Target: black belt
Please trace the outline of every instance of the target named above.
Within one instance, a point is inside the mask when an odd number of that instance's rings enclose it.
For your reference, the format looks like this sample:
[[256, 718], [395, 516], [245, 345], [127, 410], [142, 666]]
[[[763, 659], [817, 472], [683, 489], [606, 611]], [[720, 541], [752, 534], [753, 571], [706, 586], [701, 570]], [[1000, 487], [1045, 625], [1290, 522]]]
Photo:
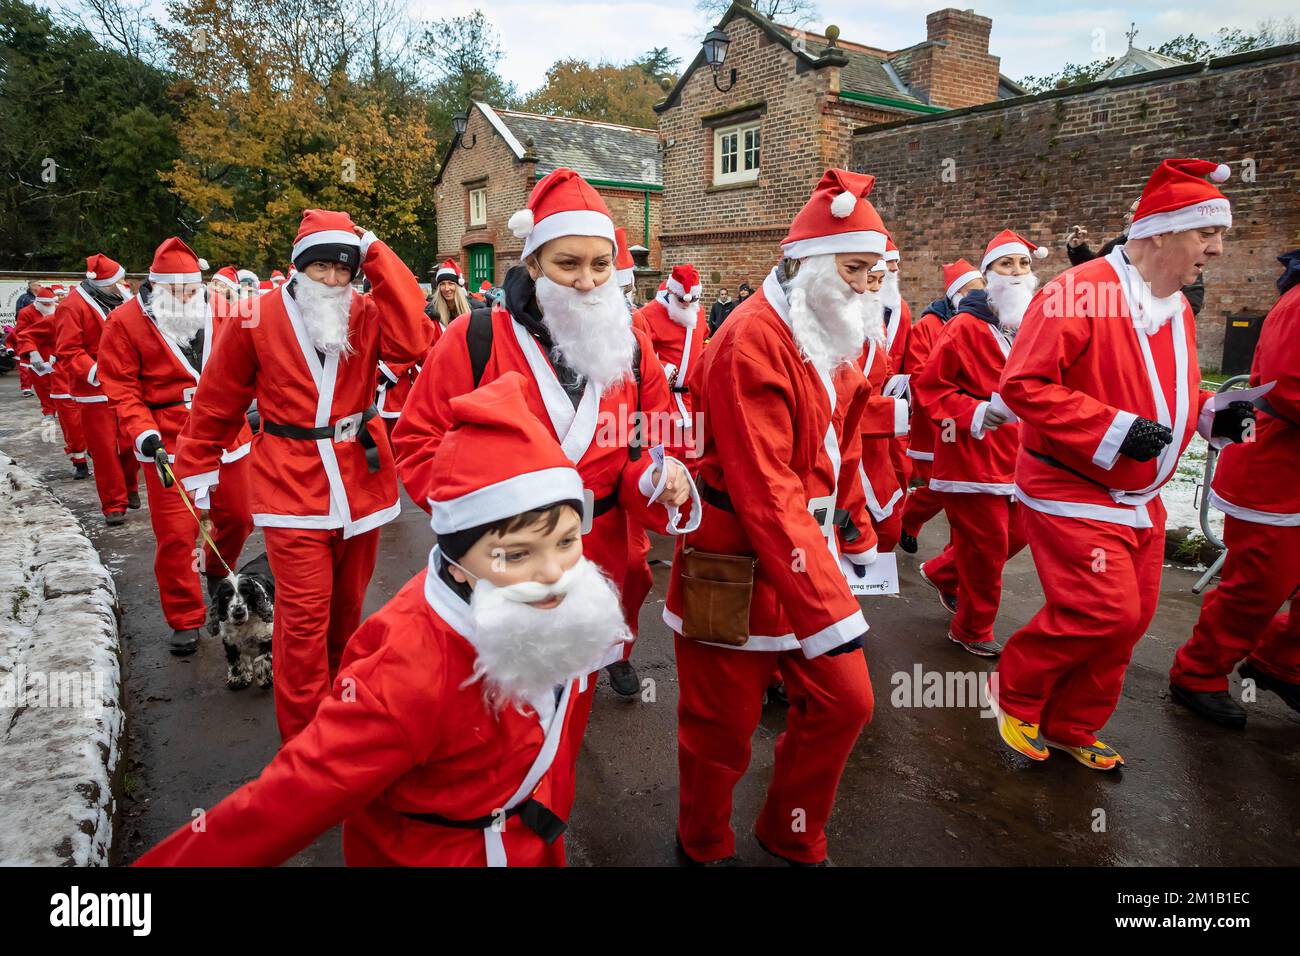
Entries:
[[[732, 514], [736, 513], [732, 500], [726, 492], [712, 488], [701, 479], [697, 485], [701, 500]], [[834, 509], [832, 524], [843, 532], [844, 543], [852, 543], [860, 537], [860, 531], [852, 521], [849, 512], [845, 509]], [[810, 513], [818, 523], [824, 525], [826, 514], [826, 508], [816, 510]]]
[[281, 437], [302, 440], [313, 440], [330, 439], [336, 441], [343, 441], [354, 437], [358, 440], [365, 452], [368, 470], [373, 473], [380, 469], [380, 461], [377, 445], [373, 437], [364, 425], [378, 415], [377, 407], [373, 404], [362, 412], [347, 416], [326, 426], [308, 427], [281, 424], [261, 418], [261, 432]]
[[567, 828], [567, 823], [539, 801], [531, 797], [501, 814], [490, 815], [471, 820], [456, 820], [432, 813], [419, 813], [401, 812], [404, 817], [422, 822], [458, 829], [480, 830], [499, 825], [500, 820], [518, 816], [521, 822], [535, 833], [548, 845], [554, 842]]
[[670, 386], [670, 391], [674, 393], [689, 393], [689, 387], [683, 386], [675, 386]]
[[1254, 404], [1257, 409], [1293, 427], [1300, 427], [1300, 423], [1294, 421], [1282, 414], [1271, 405], [1264, 396], [1262, 396], [1254, 400]]
[[1109, 491], [1109, 486], [1087, 475], [1082, 473], [1051, 456], [1033, 450], [1026, 447], [1025, 450], [1032, 456], [1041, 461]]
[[146, 403], [146, 407], [153, 411], [166, 409], [187, 404], [186, 400], [182, 400], [170, 402], [154, 404]]
[[618, 489], [616, 489], [604, 497], [595, 500], [593, 506], [593, 519], [600, 516], [614, 508], [618, 503]]

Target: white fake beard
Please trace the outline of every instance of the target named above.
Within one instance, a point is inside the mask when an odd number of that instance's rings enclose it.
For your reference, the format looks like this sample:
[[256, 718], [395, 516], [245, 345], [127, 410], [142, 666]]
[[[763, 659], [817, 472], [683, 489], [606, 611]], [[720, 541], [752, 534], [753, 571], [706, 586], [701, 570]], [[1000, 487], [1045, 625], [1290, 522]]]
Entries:
[[[500, 588], [483, 578], [477, 580], [470, 600], [477, 657], [473, 673], [466, 684], [483, 679], [485, 700], [497, 711], [509, 702], [522, 712], [525, 704], [553, 693], [555, 686], [594, 671], [610, 649], [633, 638], [625, 622], [619, 596], [612, 583], [592, 561], [583, 558], [551, 586], [532, 581]], [[558, 606], [548, 609], [535, 608], [529, 604], [561, 593], [565, 596]]]
[[150, 310], [159, 329], [176, 342], [188, 344], [206, 323], [208, 312], [208, 304], [202, 292], [192, 295], [188, 301], [182, 301], [172, 293], [169, 287], [162, 285], [155, 285], [149, 302]]
[[885, 304], [881, 290], [875, 292], [869, 291], [862, 293], [865, 340], [875, 342], [878, 348], [884, 346], [886, 342], [886, 330], [884, 320], [884, 312]]
[[303, 272], [297, 272], [292, 294], [297, 305], [310, 341], [315, 348], [327, 354], [352, 354], [353, 350], [348, 340], [349, 321], [352, 293], [350, 285], [332, 287], [312, 279]]
[[543, 275], [535, 281], [535, 294], [545, 324], [565, 364], [597, 386], [602, 393], [617, 385], [632, 373], [632, 363], [635, 344], [630, 315], [621, 290], [615, 281], [608, 279], [587, 293], [556, 283]]
[[692, 302], [684, 306], [678, 304], [672, 295], [665, 295], [663, 300], [670, 318], [675, 323], [685, 328], [693, 328], [698, 321], [698, 302]]
[[34, 303], [36, 309], [38, 313], [44, 316], [50, 315], [56, 310], [56, 305], [52, 304], [48, 305], [43, 305], [38, 303]]
[[834, 254], [821, 254], [804, 259], [796, 276], [790, 280], [787, 293], [793, 337], [803, 356], [822, 374], [828, 374], [838, 366], [854, 360], [861, 354], [866, 336], [863, 297], [852, 289], [839, 275]]
[[1135, 308], [1131, 308], [1133, 324], [1136, 329], [1150, 335], [1155, 334], [1176, 315], [1181, 314], [1184, 307], [1183, 293], [1179, 289], [1166, 298], [1157, 298], [1152, 295], [1150, 285], [1139, 278], [1135, 284], [1139, 298]]
[[1011, 276], [990, 272], [986, 276], [988, 299], [1002, 329], [1013, 332], [1018, 330], [1028, 305], [1038, 285], [1038, 278], [1033, 274]]
[[887, 271], [883, 279], [882, 287], [880, 291], [880, 298], [883, 305], [896, 315], [899, 311], [901, 306], [901, 293], [899, 272]]

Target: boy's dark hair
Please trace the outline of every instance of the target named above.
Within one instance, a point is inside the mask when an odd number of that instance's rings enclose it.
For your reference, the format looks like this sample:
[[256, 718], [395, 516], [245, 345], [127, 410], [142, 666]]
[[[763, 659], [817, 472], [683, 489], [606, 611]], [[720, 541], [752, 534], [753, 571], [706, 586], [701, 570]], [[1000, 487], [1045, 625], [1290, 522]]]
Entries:
[[[540, 523], [545, 534], [553, 532], [564, 513], [564, 508], [572, 508], [581, 518], [583, 511], [583, 503], [576, 500], [565, 500], [543, 507], [529, 510], [513, 516], [460, 531], [438, 536], [438, 544], [443, 555], [457, 562], [482, 538], [490, 534], [499, 536], [530, 528]], [[443, 579], [462, 597], [468, 600], [473, 589], [468, 584], [456, 581], [450, 574], [445, 561], [438, 571]]]

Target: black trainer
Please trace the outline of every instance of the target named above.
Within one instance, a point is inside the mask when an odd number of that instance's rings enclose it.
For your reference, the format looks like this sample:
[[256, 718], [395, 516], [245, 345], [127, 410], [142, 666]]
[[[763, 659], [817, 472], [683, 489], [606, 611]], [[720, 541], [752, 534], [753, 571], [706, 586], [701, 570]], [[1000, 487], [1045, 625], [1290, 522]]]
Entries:
[[74, 464], [74, 480], [81, 480], [89, 477], [89, 470], [86, 461], [77, 461], [72, 464]]
[[828, 856], [819, 862], [812, 863], [794, 860], [781, 854], [777, 853], [766, 846], [761, 839], [755, 833], [755, 839], [761, 849], [770, 855], [780, 860], [790, 867], [798, 868], [809, 867], [834, 867], [833, 863]]
[[1247, 660], [1238, 667], [1238, 675], [1243, 679], [1252, 679], [1257, 686], [1271, 691], [1282, 699], [1292, 710], [1300, 712], [1300, 685], [1287, 682], [1272, 676], [1258, 669]]
[[917, 568], [922, 581], [937, 592], [940, 602], [944, 608], [954, 615], [957, 611], [958, 605], [957, 595], [953, 593], [941, 590], [925, 573], [923, 564]]
[[124, 525], [126, 520], [125, 512], [119, 511], [105, 513], [105, 521], [107, 525], [112, 527]]
[[176, 656], [186, 656], [196, 652], [198, 645], [199, 633], [197, 629], [188, 630], [174, 630], [169, 641], [169, 648], [171, 653]]
[[128, 491], [127, 496], [127, 507], [131, 510], [138, 510], [141, 506], [141, 499], [138, 491]]
[[624, 697], [633, 697], [638, 695], [641, 689], [639, 677], [633, 665], [628, 661], [619, 661], [605, 667], [612, 687], [617, 694]]
[[899, 540], [899, 545], [903, 551], [909, 554], [916, 554], [919, 548], [918, 539], [914, 536], [902, 531]]
[[776, 681], [767, 688], [766, 693], [766, 702], [780, 706], [789, 706], [788, 696], [783, 681]]
[[949, 640], [976, 656], [991, 658], [1000, 656], [1003, 650], [1004, 645], [994, 640], [979, 642], [969, 642], [958, 639], [949, 631]]
[[741, 864], [738, 858], [734, 855], [711, 861], [696, 861], [686, 853], [679, 834], [676, 838], [676, 854], [679, 865], [687, 867], [739, 867]]
[[1203, 718], [1220, 725], [1234, 729], [1244, 729], [1247, 722], [1247, 712], [1225, 691], [1201, 692], [1188, 690], [1171, 683], [1170, 689], [1173, 699]]

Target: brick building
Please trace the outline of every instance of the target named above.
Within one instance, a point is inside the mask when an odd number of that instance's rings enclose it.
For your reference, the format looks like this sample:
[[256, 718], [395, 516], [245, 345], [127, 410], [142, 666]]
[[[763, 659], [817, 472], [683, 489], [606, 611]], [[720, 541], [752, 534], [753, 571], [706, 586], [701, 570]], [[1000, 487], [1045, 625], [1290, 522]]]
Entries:
[[[524, 207], [535, 182], [558, 167], [573, 168], [595, 186], [608, 204], [616, 224], [626, 228], [630, 244], [649, 248], [649, 264], [656, 277], [660, 258], [660, 208], [663, 186], [656, 132], [606, 123], [495, 109], [487, 103], [473, 102], [469, 111], [465, 135], [455, 138], [443, 160], [435, 186], [439, 259], [453, 258], [459, 261], [473, 290], [486, 278], [498, 286], [511, 266], [517, 264], [524, 244], [506, 228], [511, 214]], [[638, 276], [639, 283], [658, 281], [652, 275]]]
[[834, 26], [821, 35], [774, 23], [742, 3], [734, 3], [718, 24], [730, 40], [723, 68], [716, 78], [699, 53], [656, 109], [663, 157], [664, 197], [662, 244], [665, 267], [688, 260], [700, 268], [709, 301], [719, 283], [733, 289], [743, 279], [755, 286], [779, 255], [779, 240], [820, 174], [828, 167], [849, 165], [853, 131], [864, 125], [933, 114], [1024, 93], [999, 73], [999, 59], [987, 52], [991, 20], [968, 11], [944, 9], [926, 16], [927, 39], [905, 49], [893, 52], [843, 40]]
[[1276, 301], [1277, 253], [1300, 247], [1300, 43], [1176, 66], [939, 114], [866, 124], [855, 133], [850, 169], [872, 173], [879, 179], [872, 198], [904, 253], [904, 293], [914, 305], [940, 295], [939, 263], [962, 255], [976, 262], [990, 236], [1010, 225], [1035, 243], [1051, 245], [1052, 255], [1034, 268], [1045, 281], [1068, 266], [1063, 237], [1071, 224], [1085, 224], [1094, 250], [1121, 231], [1123, 215], [1160, 159], [1187, 155], [1230, 164], [1234, 175], [1222, 188], [1235, 206], [1223, 257], [1206, 268], [1206, 300], [1197, 322], [1202, 368], [1219, 370], [1227, 328], [1240, 335]]

